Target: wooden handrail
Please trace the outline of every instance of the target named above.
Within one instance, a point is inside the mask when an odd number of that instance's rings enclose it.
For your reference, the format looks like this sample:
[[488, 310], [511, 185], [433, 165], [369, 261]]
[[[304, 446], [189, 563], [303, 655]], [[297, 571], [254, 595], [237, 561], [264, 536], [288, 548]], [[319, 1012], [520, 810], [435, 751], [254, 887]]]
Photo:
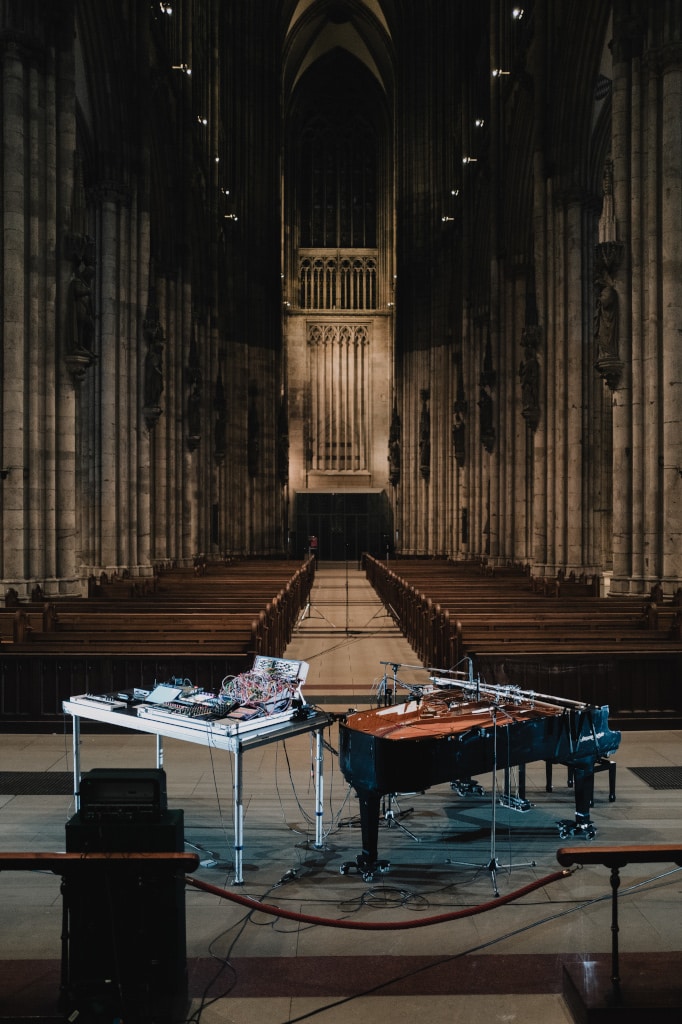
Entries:
[[184, 871], [194, 871], [199, 866], [200, 860], [197, 854], [170, 851], [166, 852], [76, 852], [59, 853], [55, 852], [0, 852], [0, 870], [49, 870], [59, 875], [69, 870], [78, 870], [84, 866], [102, 867], [106, 866], [150, 868], [158, 866], [176, 867]]
[[620, 883], [619, 869], [629, 863], [674, 863], [682, 867], [682, 847], [678, 844], [635, 844], [635, 845], [584, 847], [586, 846], [562, 847], [557, 850], [557, 860], [562, 866], [567, 867], [577, 864], [596, 864], [603, 865], [611, 869], [610, 881], [612, 893], [612, 955], [611, 978], [615, 1002], [620, 1003], [620, 981], [618, 935], [619, 931], [617, 894]]
[[563, 847], [557, 851], [557, 859], [560, 864], [567, 867], [576, 864], [601, 864], [610, 868], [623, 866], [628, 863], [673, 862], [682, 867], [682, 847], [678, 844], [663, 844], [649, 845], [636, 844], [634, 845], [608, 846], [585, 846]]

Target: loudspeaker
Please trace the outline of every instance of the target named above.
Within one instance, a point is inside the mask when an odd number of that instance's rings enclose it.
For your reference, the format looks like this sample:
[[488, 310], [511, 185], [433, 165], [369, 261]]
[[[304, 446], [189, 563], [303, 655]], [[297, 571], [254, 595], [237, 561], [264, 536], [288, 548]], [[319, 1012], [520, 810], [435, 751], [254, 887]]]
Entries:
[[82, 811], [74, 815], [66, 824], [66, 852], [184, 852], [184, 815], [182, 810], [166, 811], [157, 821], [121, 821], [102, 819], [96, 821], [85, 819]]
[[[107, 1023], [120, 1017], [127, 1024], [166, 1024], [185, 1019], [188, 1004], [186, 949], [184, 876], [173, 867], [155, 862], [136, 867], [114, 860], [104, 866], [84, 860], [82, 869], [68, 872], [62, 887], [65, 915], [68, 921], [68, 940], [63, 949], [62, 975], [67, 979], [64, 1000], [67, 1013], [79, 1012], [78, 1020]], [[66, 823], [66, 852], [182, 852], [184, 848], [184, 815], [182, 810], [165, 811], [156, 822], [84, 821], [80, 812]]]
[[97, 768], [82, 775], [79, 786], [80, 812], [83, 821], [157, 821], [167, 810], [166, 776], [163, 769], [113, 769]]

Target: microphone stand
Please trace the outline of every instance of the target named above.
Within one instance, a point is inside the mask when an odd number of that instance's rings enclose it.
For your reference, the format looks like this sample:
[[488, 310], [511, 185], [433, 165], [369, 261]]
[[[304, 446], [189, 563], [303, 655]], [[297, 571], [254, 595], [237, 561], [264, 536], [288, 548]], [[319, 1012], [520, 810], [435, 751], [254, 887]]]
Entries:
[[489, 873], [495, 898], [499, 896], [499, 892], [497, 884], [497, 873], [501, 870], [511, 871], [515, 867], [535, 867], [537, 863], [533, 860], [525, 863], [511, 864], [501, 866], [497, 858], [496, 849], [496, 817], [497, 795], [497, 760], [498, 738], [497, 725], [498, 713], [501, 709], [499, 704], [493, 701], [489, 704], [492, 718], [493, 740], [493, 754], [491, 799], [492, 803], [491, 812], [491, 831], [490, 854], [487, 864], [482, 865], [458, 863], [462, 866], [476, 867]]
[[[398, 819], [403, 816], [412, 813], [414, 808], [409, 808], [405, 810], [401, 810], [395, 793], [390, 793], [382, 796], [381, 809], [381, 817], [389, 829], [394, 826], [398, 827], [417, 843], [421, 840], [411, 831]], [[383, 695], [383, 706], [395, 705], [397, 689], [397, 673], [400, 663], [390, 662], [381, 662], [385, 665], [383, 680], [378, 690], [379, 706]], [[387, 673], [386, 669], [389, 665], [392, 670], [392, 692], [389, 696], [387, 682]], [[394, 804], [397, 809], [397, 816], [394, 808]]]

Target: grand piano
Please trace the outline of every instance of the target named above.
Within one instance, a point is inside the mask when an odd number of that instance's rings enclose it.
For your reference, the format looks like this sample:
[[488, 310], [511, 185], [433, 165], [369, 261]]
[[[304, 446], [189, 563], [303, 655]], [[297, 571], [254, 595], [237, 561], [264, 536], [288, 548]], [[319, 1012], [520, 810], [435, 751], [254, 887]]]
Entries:
[[573, 834], [590, 840], [597, 834], [590, 817], [596, 765], [619, 748], [621, 733], [608, 729], [608, 706], [595, 706], [504, 686], [486, 685], [469, 673], [468, 678], [453, 678], [433, 677], [427, 686], [406, 686], [410, 692], [407, 701], [394, 703], [366, 711], [350, 713], [339, 724], [339, 762], [342, 773], [359, 797], [363, 849], [354, 863], [342, 865], [341, 874], [357, 871], [370, 882], [376, 872], [387, 871], [389, 863], [378, 859], [378, 833], [382, 796], [404, 792], [419, 792], [446, 781], [461, 792], [476, 774], [508, 769], [538, 760], [567, 766], [574, 782], [575, 820], [557, 821], [561, 839]]

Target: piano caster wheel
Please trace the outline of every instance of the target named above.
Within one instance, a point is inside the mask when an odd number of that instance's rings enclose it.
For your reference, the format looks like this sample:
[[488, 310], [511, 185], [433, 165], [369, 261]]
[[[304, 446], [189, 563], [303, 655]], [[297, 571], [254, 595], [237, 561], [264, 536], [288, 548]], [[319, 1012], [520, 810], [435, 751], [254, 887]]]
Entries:
[[559, 838], [564, 839], [571, 837], [582, 837], [588, 840], [594, 839], [596, 835], [596, 829], [592, 822], [588, 822], [580, 823], [568, 820], [561, 820], [556, 823], [559, 830]]
[[484, 796], [485, 792], [482, 786], [474, 780], [469, 779], [465, 780], [458, 780], [451, 781], [450, 785], [452, 790], [462, 797], [471, 796]]
[[390, 862], [385, 860], [379, 860], [372, 862], [367, 861], [359, 854], [355, 862], [344, 862], [340, 867], [340, 875], [346, 875], [353, 873], [360, 874], [364, 882], [370, 882], [374, 880], [375, 873], [387, 873], [390, 869]]

